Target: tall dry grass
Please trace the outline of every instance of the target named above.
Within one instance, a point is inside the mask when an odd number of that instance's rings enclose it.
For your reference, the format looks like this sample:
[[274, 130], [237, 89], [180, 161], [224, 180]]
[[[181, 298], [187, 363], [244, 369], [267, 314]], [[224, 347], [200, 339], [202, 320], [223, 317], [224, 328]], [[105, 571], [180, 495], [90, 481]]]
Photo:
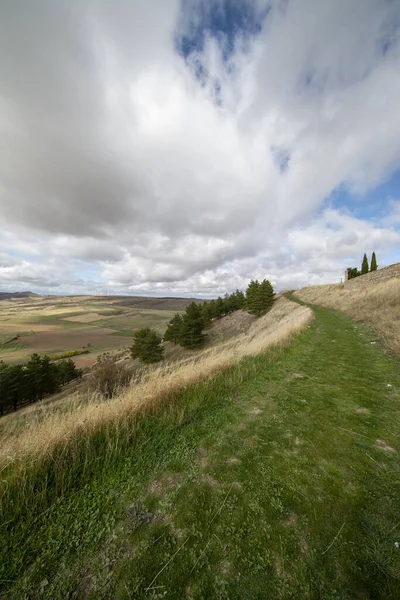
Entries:
[[32, 463], [37, 464], [53, 455], [54, 451], [59, 451], [85, 439], [91, 440], [100, 432], [108, 431], [108, 443], [117, 449], [119, 436], [130, 435], [126, 428], [131, 427], [133, 417], [148, 409], [154, 410], [163, 406], [164, 399], [224, 371], [247, 356], [259, 354], [270, 346], [285, 343], [291, 335], [301, 330], [313, 319], [313, 313], [309, 308], [297, 305], [280, 296], [269, 313], [259, 319], [255, 319], [246, 332], [217, 346], [201, 351], [195, 356], [171, 365], [150, 369], [140, 383], [131, 387], [109, 400], [102, 400], [94, 395], [90, 397], [77, 395], [54, 405], [50, 404], [23, 414], [9, 415], [1, 422], [0, 461], [0, 470], [13, 470], [21, 465], [25, 468]]
[[294, 295], [303, 301], [342, 311], [357, 321], [364, 321], [369, 323], [388, 348], [396, 354], [400, 356], [400, 279], [395, 278], [381, 283], [377, 283], [371, 287], [358, 289], [354, 286], [345, 287], [344, 284], [326, 285], [308, 287], [298, 291]]

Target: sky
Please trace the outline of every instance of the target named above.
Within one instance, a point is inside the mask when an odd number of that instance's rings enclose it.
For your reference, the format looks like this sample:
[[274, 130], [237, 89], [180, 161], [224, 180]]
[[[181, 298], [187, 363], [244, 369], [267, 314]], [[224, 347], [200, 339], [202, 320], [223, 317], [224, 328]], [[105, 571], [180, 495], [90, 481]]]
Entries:
[[340, 281], [347, 266], [360, 266], [363, 254], [375, 251], [380, 267], [400, 260], [400, 0], [98, 0], [1, 0], [0, 17], [0, 290], [61, 294], [96, 293], [212, 297], [246, 287], [250, 278], [269, 279], [277, 290]]

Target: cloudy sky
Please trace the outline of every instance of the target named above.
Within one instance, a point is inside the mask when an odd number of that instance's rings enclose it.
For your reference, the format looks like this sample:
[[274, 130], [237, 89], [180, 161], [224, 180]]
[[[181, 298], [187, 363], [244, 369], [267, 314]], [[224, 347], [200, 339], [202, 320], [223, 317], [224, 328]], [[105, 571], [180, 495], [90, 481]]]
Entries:
[[346, 267], [359, 265], [364, 252], [376, 251], [380, 265], [400, 261], [400, 0], [81, 0], [1, 0], [0, 11], [0, 289], [45, 292], [57, 294], [90, 292], [213, 296], [245, 286], [250, 278], [269, 278], [278, 289], [339, 281]]

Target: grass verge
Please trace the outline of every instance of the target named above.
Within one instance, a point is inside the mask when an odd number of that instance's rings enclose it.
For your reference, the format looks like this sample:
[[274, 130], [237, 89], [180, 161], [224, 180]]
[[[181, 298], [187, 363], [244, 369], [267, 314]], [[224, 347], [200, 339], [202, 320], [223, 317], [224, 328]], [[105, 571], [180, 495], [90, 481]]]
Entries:
[[396, 278], [384, 282], [380, 282], [367, 288], [358, 289], [354, 286], [345, 287], [344, 284], [336, 284], [306, 287], [294, 293], [296, 298], [302, 301], [335, 309], [343, 312], [358, 321], [368, 322], [383, 341], [385, 346], [398, 356], [400, 356], [400, 279]]

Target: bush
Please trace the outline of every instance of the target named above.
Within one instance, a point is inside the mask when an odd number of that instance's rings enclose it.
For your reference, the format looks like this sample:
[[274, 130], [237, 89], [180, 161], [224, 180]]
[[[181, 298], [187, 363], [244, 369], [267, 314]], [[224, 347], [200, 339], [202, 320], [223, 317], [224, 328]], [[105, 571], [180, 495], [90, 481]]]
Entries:
[[87, 379], [87, 391], [98, 394], [105, 398], [110, 398], [121, 390], [129, 385], [135, 377], [135, 373], [134, 369], [121, 362], [116, 362], [114, 358], [110, 354], [106, 353], [99, 356]]
[[60, 354], [55, 354], [50, 356], [50, 360], [55, 361], [63, 359], [90, 353], [91, 352], [87, 349], [83, 349], [85, 350], [80, 350], [68, 351], [64, 353]]
[[361, 275], [361, 273], [355, 266], [354, 268], [350, 267], [347, 269], [348, 279], [349, 280], [350, 280]]

